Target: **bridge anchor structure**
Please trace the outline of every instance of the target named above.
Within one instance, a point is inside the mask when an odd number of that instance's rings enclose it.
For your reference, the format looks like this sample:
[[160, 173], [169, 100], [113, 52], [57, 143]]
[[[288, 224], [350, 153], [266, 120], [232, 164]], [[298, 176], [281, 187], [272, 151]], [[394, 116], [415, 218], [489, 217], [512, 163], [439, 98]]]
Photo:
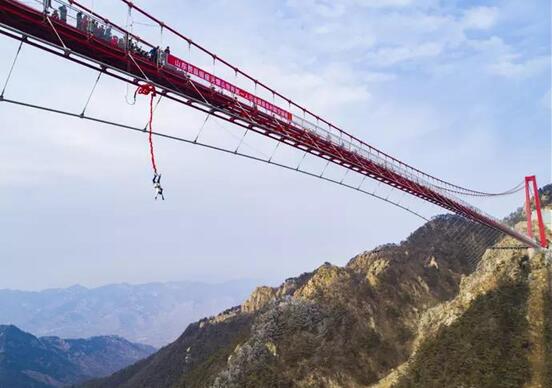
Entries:
[[[193, 140], [156, 131], [151, 134], [189, 143], [280, 166], [346, 186], [386, 201], [426, 220], [423, 216], [397, 201], [390, 201], [387, 196], [365, 189], [365, 182], [372, 181], [408, 196], [456, 214], [469, 221], [514, 238], [526, 246], [542, 250], [548, 243], [540, 233], [540, 242], [535, 239], [529, 227], [527, 235], [472, 205], [467, 199], [500, 197], [523, 191], [523, 182], [504, 192], [492, 193], [467, 188], [436, 177], [411, 166], [368, 144], [268, 86], [192, 40], [128, 0], [120, 0], [120, 4], [127, 8], [129, 17], [135, 13], [160, 29], [162, 38], [168, 34], [178, 43], [171, 51], [161, 49], [159, 44], [151, 43], [127, 27], [123, 27], [75, 0], [22, 1], [16, 0], [0, 0], [0, 34], [19, 41], [18, 55], [23, 45], [29, 45], [99, 73], [93, 91], [101, 74], [136, 87], [146, 85], [161, 98], [200, 111], [208, 117], [213, 117], [243, 130], [237, 146], [229, 150], [199, 141], [201, 130]], [[70, 112], [11, 99], [4, 95], [11, 74], [10, 70], [0, 98], [4, 102], [48, 111], [137, 131], [146, 132], [141, 128], [87, 115], [86, 110], [90, 96], [82, 112]], [[270, 156], [264, 158], [252, 156], [241, 151], [244, 139], [251, 134], [257, 135], [276, 145]], [[301, 160], [294, 168], [274, 161], [273, 156], [279, 147], [289, 147], [303, 153]], [[324, 167], [321, 173], [308, 172], [301, 165], [307, 156], [323, 161]], [[346, 171], [342, 179], [330, 179], [324, 174], [330, 164]], [[360, 184], [349, 184], [344, 180], [352, 174], [361, 178]], [[539, 202], [535, 178], [532, 179], [535, 203]], [[528, 182], [526, 178], [525, 185], [528, 197]], [[17, 54], [11, 68], [16, 64]]]

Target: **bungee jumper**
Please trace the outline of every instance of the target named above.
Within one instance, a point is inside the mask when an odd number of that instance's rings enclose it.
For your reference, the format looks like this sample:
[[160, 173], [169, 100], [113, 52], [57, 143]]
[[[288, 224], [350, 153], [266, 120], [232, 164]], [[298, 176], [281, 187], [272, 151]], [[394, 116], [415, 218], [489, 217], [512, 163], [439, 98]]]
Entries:
[[158, 196], [161, 196], [162, 200], [164, 200], [163, 189], [160, 183], [161, 177], [161, 175], [155, 174], [153, 178], [153, 186], [156, 192], [155, 199], [156, 201], [158, 198]]
[[153, 180], [153, 186], [156, 192], [155, 199], [156, 201], [160, 195], [163, 201], [164, 200], [163, 189], [160, 182], [161, 180], [161, 174], [158, 173], [153, 145], [153, 134], [152, 130], [153, 112], [153, 100], [156, 95], [156, 91], [153, 84], [143, 84], [139, 85], [135, 92], [134, 97], [135, 101], [137, 94], [146, 95], [150, 95], [150, 109], [148, 127], [148, 139], [149, 143], [150, 155], [152, 167], [154, 173]]

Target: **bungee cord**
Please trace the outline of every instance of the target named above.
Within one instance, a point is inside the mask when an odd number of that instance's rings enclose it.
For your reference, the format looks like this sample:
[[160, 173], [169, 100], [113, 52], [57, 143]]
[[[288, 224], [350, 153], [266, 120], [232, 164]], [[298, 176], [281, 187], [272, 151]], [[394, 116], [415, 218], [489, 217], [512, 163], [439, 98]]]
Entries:
[[158, 175], [157, 165], [156, 162], [153, 144], [152, 134], [153, 114], [153, 101], [156, 95], [156, 91], [154, 86], [150, 84], [143, 84], [138, 87], [135, 92], [135, 100], [137, 94], [148, 96], [150, 96], [149, 101], [149, 109], [148, 132], [148, 138], [150, 154], [151, 163], [154, 174]]
[[153, 141], [153, 119], [154, 109], [153, 102], [157, 94], [154, 84], [147, 83], [138, 86], [135, 92], [134, 96], [134, 100], [136, 100], [136, 96], [139, 95], [149, 96], [149, 118], [147, 128], [148, 126], [148, 138], [150, 158], [152, 167], [154, 174], [152, 181], [156, 193], [155, 200], [160, 196], [164, 201], [163, 189], [161, 185], [161, 174], [159, 174], [156, 161], [154, 148]]

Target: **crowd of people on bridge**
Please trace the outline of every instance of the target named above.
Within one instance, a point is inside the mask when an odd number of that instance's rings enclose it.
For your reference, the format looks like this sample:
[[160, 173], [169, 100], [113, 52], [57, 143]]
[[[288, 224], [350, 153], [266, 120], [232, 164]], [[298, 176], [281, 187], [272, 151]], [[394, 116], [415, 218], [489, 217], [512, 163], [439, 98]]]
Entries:
[[[122, 50], [129, 50], [135, 54], [148, 59], [157, 64], [165, 65], [167, 56], [170, 54], [170, 48], [168, 45], [163, 51], [159, 46], [151, 48], [149, 51], [145, 50], [137, 40], [131, 37], [127, 39], [127, 35], [120, 37], [112, 33], [112, 26], [107, 23], [105, 24], [79, 10], [76, 14], [76, 27], [80, 30], [85, 32], [99, 39], [101, 39]], [[68, 9], [65, 4], [61, 4], [57, 9], [53, 9], [52, 4], [52, 0], [43, 0], [44, 9], [45, 15], [51, 15], [53, 19], [67, 23], [68, 19]]]

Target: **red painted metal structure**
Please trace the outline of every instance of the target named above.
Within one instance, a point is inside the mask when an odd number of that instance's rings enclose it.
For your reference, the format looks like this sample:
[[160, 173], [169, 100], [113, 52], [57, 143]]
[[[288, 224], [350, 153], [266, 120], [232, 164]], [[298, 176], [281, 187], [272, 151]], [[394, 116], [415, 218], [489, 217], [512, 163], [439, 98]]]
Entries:
[[[165, 97], [210, 114], [234, 124], [274, 139], [391, 186], [469, 219], [509, 235], [531, 247], [539, 248], [539, 244], [531, 237], [519, 232], [454, 196], [453, 193], [468, 195], [493, 195], [457, 186], [424, 173], [380, 151], [343, 131], [286, 98], [205, 49], [126, 0], [121, 1], [209, 55], [215, 60], [241, 74], [285, 101], [292, 106], [326, 124], [330, 131], [325, 131], [273, 104], [259, 106], [257, 97], [246, 92], [234, 94], [228, 86], [216, 84], [216, 80], [192, 74], [174, 66], [175, 57], [152, 59], [132, 46], [138, 44], [150, 47], [154, 46], [75, 1], [69, 0], [68, 7], [79, 14], [81, 19], [76, 26], [65, 20], [55, 19], [44, 12], [15, 0], [0, 0], [0, 33], [119, 79], [136, 85], [145, 82], [159, 88], [159, 93]], [[117, 39], [98, 36], [89, 30], [88, 21], [83, 29], [82, 16], [108, 26], [122, 35]]]
[[531, 192], [531, 184], [533, 192], [535, 208], [537, 216], [537, 220], [539, 231], [539, 239], [541, 247], [546, 248], [548, 245], [542, 214], [538, 188], [536, 181], [536, 177], [534, 175], [525, 177], [525, 192], [526, 200], [525, 205], [527, 221], [527, 231], [530, 238], [533, 238], [532, 211], [532, 204], [530, 190]]

